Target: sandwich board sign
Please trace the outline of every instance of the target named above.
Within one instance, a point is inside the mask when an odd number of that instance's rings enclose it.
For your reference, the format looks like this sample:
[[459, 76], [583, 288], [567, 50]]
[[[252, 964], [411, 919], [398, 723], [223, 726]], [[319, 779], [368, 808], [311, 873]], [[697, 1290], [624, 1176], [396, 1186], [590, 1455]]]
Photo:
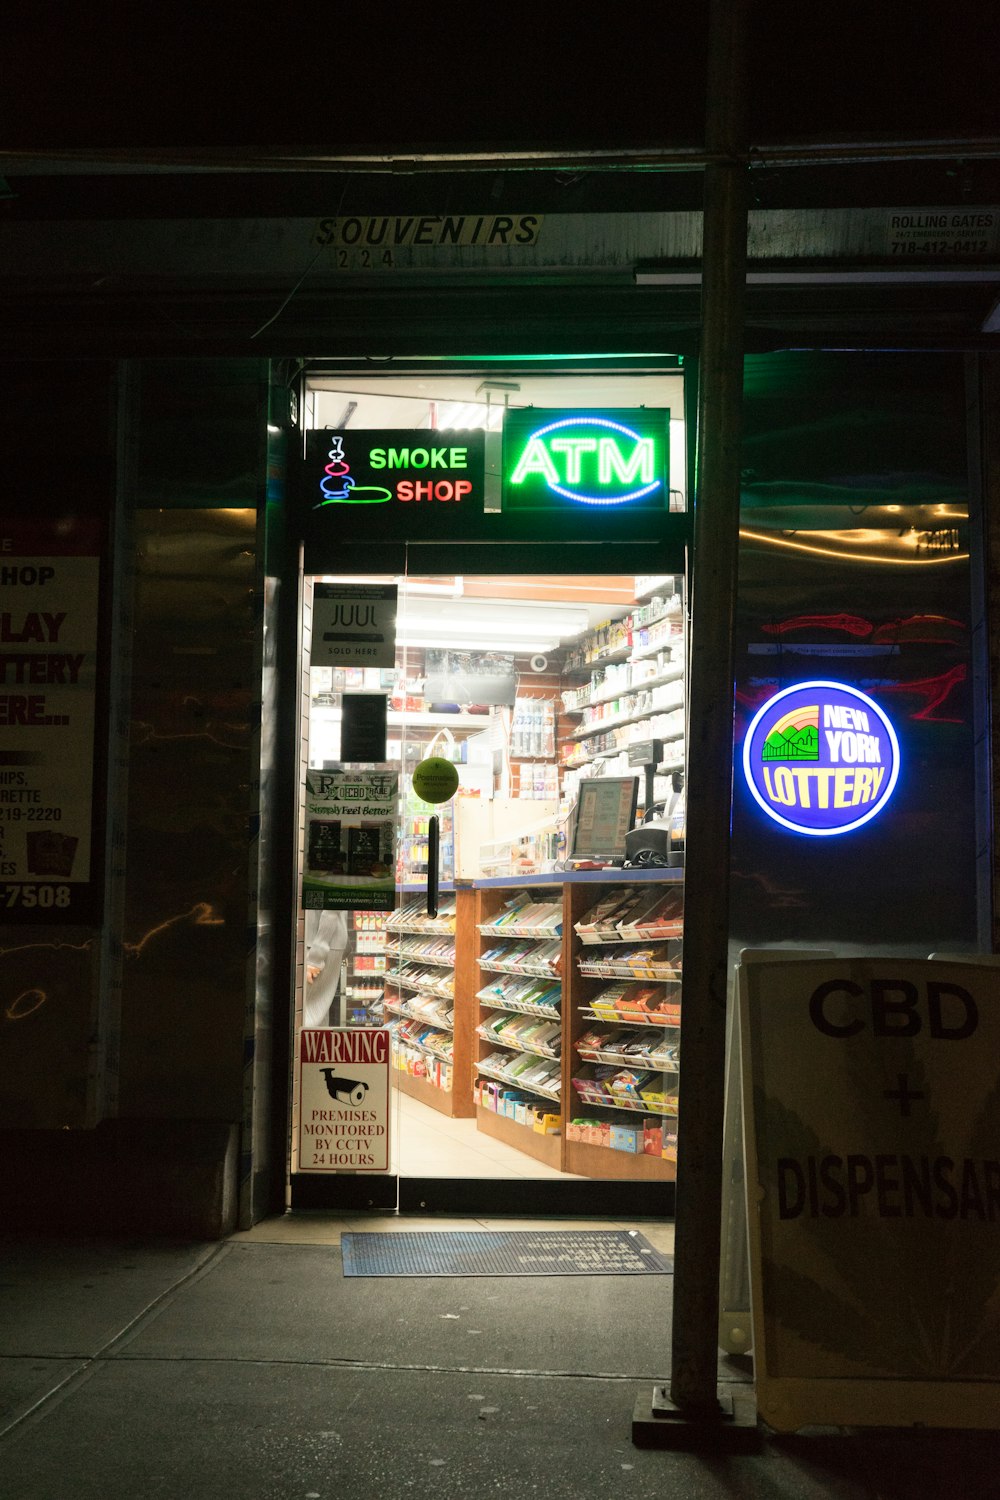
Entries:
[[384, 1027], [306, 1028], [300, 1032], [299, 1056], [300, 1064], [298, 1170], [304, 1172], [383, 1172], [389, 1170], [389, 1096], [390, 1032]]
[[853, 959], [741, 963], [738, 975], [754, 1360], [759, 1415], [779, 1432], [810, 1425], [995, 1427], [1000, 1406], [1000, 969], [967, 960]]

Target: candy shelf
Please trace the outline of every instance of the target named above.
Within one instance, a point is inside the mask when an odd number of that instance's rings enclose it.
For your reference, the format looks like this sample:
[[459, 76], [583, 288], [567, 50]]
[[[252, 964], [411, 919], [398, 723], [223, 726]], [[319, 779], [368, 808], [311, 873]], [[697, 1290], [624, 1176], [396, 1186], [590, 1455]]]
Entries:
[[564, 1039], [564, 1169], [586, 1176], [669, 1181], [676, 1174], [675, 1125], [679, 1071], [680, 978], [683, 916], [683, 885], [677, 880], [651, 885], [611, 882], [604, 890], [577, 886], [569, 889], [567, 984], [571, 1000], [568, 1016], [569, 1036]]
[[[678, 1082], [683, 902], [682, 874], [666, 870], [652, 875], [592, 872], [460, 885], [454, 895], [442, 896], [441, 916], [432, 920], [418, 901], [410, 900], [388, 919], [386, 1004], [400, 1039], [393, 1057], [406, 1065], [393, 1073], [394, 1086], [446, 1113], [475, 1117], [478, 1130], [557, 1170], [588, 1178], [667, 1182], [675, 1175], [674, 1120]], [[628, 1071], [615, 1089], [604, 1081]]]
[[562, 1138], [557, 1132], [562, 1085], [562, 1020], [563, 889], [531, 893], [530, 885], [521, 890], [490, 889], [477, 892], [476, 941], [479, 977], [473, 998], [478, 1008], [476, 1031], [479, 1047], [474, 1090], [489, 1099], [491, 1083], [504, 1085], [502, 1093], [493, 1095], [491, 1108], [481, 1102], [476, 1109], [477, 1129], [557, 1169], [561, 1164]]
[[[425, 899], [407, 899], [387, 920], [385, 1011], [394, 1017], [394, 1067], [391, 1075], [394, 1087], [449, 1116], [469, 1118], [475, 1114], [471, 1088], [472, 1008], [456, 1004], [457, 977], [460, 967], [456, 944], [457, 897], [442, 896], [437, 916], [428, 917]], [[421, 1056], [447, 1066], [418, 1068]]]

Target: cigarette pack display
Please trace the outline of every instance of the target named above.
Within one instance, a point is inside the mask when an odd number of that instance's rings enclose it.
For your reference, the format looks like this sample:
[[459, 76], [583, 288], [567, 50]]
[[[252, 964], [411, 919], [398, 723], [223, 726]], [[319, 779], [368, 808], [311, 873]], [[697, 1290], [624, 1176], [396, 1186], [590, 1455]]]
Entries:
[[635, 904], [639, 894], [638, 888], [630, 887], [625, 890], [610, 893], [602, 898], [574, 925], [574, 929], [582, 942], [589, 945], [605, 941], [615, 941], [619, 936], [617, 924]]
[[666, 892], [658, 891], [646, 894], [633, 910], [619, 921], [618, 926], [620, 937], [630, 939], [655, 938], [681, 939], [683, 932], [683, 895], [681, 887], [673, 887]]
[[579, 973], [589, 977], [608, 977], [670, 979], [679, 980], [679, 969], [670, 951], [670, 945], [664, 942], [639, 945], [624, 945], [597, 948], [580, 954], [578, 961]]
[[561, 902], [535, 902], [525, 893], [521, 893], [505, 904], [504, 909], [488, 921], [480, 924], [478, 930], [485, 935], [501, 934], [513, 936], [538, 937], [560, 935], [562, 928]]

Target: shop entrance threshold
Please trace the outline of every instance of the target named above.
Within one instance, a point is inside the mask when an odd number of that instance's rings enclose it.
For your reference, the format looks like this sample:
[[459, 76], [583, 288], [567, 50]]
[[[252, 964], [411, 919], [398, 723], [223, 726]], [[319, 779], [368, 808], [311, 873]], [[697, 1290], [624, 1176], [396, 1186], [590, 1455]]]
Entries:
[[417, 1216], [430, 1213], [540, 1219], [579, 1218], [672, 1218], [674, 1214], [675, 1183], [574, 1179], [524, 1179], [398, 1178], [390, 1176], [374, 1176], [292, 1173], [290, 1207], [294, 1210], [379, 1210]]

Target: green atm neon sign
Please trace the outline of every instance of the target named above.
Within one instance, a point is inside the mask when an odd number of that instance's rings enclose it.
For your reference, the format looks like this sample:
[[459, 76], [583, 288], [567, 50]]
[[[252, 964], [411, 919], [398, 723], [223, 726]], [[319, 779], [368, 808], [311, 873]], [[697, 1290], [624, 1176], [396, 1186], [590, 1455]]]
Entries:
[[564, 509], [579, 506], [626, 506], [630, 509], [666, 509], [669, 492], [669, 410], [644, 408], [626, 411], [561, 411], [530, 409], [505, 414], [503, 453], [503, 509]]

